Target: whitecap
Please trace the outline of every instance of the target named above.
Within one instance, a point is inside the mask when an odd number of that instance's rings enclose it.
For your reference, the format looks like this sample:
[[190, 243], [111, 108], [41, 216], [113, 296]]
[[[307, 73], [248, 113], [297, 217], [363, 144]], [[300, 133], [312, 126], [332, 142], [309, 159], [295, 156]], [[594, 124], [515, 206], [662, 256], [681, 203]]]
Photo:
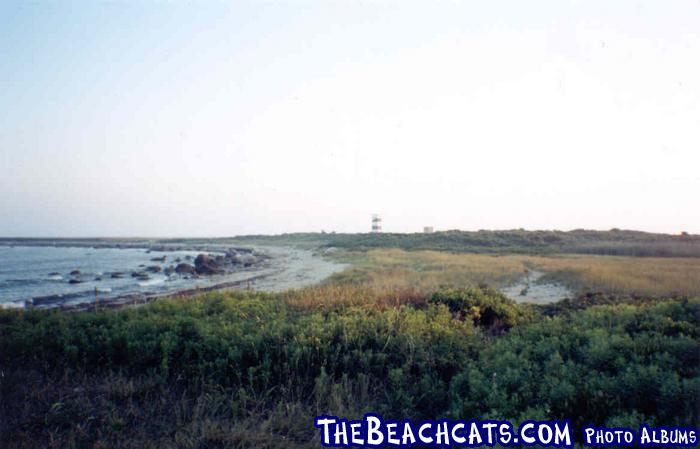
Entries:
[[157, 278], [155, 279], [151, 279], [146, 281], [138, 282], [139, 287], [144, 287], [151, 286], [163, 283], [165, 282], [165, 278]]

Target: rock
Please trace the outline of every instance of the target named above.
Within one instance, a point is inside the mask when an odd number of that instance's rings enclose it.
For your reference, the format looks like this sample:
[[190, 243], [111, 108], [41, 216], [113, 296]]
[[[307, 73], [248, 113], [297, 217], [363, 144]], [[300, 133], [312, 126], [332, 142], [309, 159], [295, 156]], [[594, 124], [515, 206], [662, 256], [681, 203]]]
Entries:
[[175, 262], [179, 263], [179, 261], [180, 263], [182, 259], [179, 257], [178, 256], [175, 260]]
[[142, 281], [149, 280], [151, 279], [149, 275], [145, 273], [143, 273], [137, 277], [137, 279]]
[[175, 251], [180, 250], [181, 246], [177, 245], [167, 244], [157, 245], [159, 244], [154, 244], [149, 248], [153, 251], [158, 252], [171, 251]]
[[47, 275], [49, 276], [60, 276], [60, 273], [58, 272], [52, 272]]
[[162, 256], [162, 257], [151, 258], [150, 260], [156, 262], [165, 262], [166, 260], [166, 256]]
[[111, 274], [111, 278], [122, 278], [124, 277], [124, 273], [122, 272], [114, 272], [112, 273]]
[[163, 270], [164, 274], [168, 275], [168, 276], [174, 273], [175, 271], [175, 267], [171, 265], [167, 267]]
[[180, 274], [193, 274], [196, 272], [195, 267], [190, 264], [186, 263], [179, 263], [175, 268], [175, 272], [176, 272]]
[[137, 278], [141, 276], [148, 275], [145, 272], [141, 271], [136, 271], [131, 273], [131, 277]]
[[190, 255], [186, 255], [185, 258], [185, 260], [192, 260], [192, 256]]
[[79, 284], [84, 282], [80, 279], [70, 279], [69, 282], [69, 284]]
[[251, 266], [257, 262], [257, 258], [251, 254], [245, 254], [240, 257], [241, 261], [242, 264], [246, 267], [247, 267]]
[[155, 265], [153, 266], [148, 266], [146, 269], [147, 272], [156, 273], [160, 272], [162, 271], [162, 267]]
[[29, 300], [30, 306], [49, 305], [55, 304], [64, 301], [64, 295], [60, 294], [54, 294], [56, 295], [43, 296], [39, 297], [35, 297]]
[[102, 277], [100, 276], [98, 276], [93, 279], [96, 281], [101, 281], [102, 279]]
[[225, 258], [222, 256], [211, 257], [213, 256], [206, 254], [199, 254], [195, 260], [195, 269], [198, 274], [212, 275], [217, 274], [222, 274], [226, 271], [223, 266], [225, 262]]
[[81, 273], [81, 271], [77, 269], [72, 271], [71, 270], [70, 275], [74, 276], [82, 274]]

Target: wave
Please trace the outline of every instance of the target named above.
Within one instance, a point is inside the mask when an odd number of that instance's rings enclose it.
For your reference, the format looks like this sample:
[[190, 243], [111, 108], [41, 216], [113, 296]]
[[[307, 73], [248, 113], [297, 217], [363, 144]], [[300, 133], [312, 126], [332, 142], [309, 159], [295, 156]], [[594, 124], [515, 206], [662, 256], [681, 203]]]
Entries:
[[160, 284], [164, 283], [166, 279], [162, 278], [157, 278], [155, 279], [151, 279], [146, 281], [138, 282], [139, 287], [146, 287]]

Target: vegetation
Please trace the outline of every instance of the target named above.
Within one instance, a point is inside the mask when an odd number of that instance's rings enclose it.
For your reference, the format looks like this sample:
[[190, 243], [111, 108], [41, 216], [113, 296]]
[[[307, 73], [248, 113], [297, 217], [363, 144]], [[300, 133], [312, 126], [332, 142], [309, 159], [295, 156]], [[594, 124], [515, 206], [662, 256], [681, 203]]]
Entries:
[[365, 250], [375, 248], [397, 248], [407, 250], [424, 250], [481, 253], [516, 254], [549, 254], [564, 253], [651, 257], [700, 257], [700, 235], [694, 235], [683, 232], [677, 235], [660, 234], [614, 229], [607, 231], [578, 230], [570, 231], [528, 231], [520, 229], [496, 231], [482, 230], [474, 232], [457, 230], [429, 233], [352, 233], [293, 233], [277, 235], [255, 235], [221, 238], [124, 239], [119, 238], [81, 239], [13, 238], [0, 238], [0, 245], [48, 245], [93, 246], [143, 246], [168, 244], [181, 245], [199, 245], [212, 244], [231, 245], [242, 244], [293, 245], [307, 248], [334, 247], [350, 250]]
[[578, 292], [602, 292], [620, 294], [628, 294], [660, 296], [700, 296], [700, 258], [641, 258], [610, 256], [559, 256], [555, 257], [538, 258], [532, 261], [532, 266], [547, 273], [540, 282], [560, 282]]
[[[587, 424], [634, 428], [641, 424], [698, 426], [700, 393], [700, 237], [672, 236], [621, 231], [451, 232], [432, 234], [294, 234], [197, 241], [201, 243], [295, 244], [311, 248], [352, 265], [319, 286], [279, 293], [227, 292], [163, 300], [141, 307], [79, 313], [0, 310], [0, 447], [17, 448], [254, 448], [318, 448], [313, 416], [326, 413], [355, 419], [372, 410], [390, 419], [508, 419], [516, 423], [526, 419], [570, 419], [576, 430]], [[576, 294], [571, 298], [541, 306], [515, 303], [493, 288], [509, 285], [534, 271], [545, 273], [539, 282], [562, 282]]]
[[503, 287], [511, 284], [525, 275], [526, 271], [538, 271], [546, 274], [539, 282], [560, 282], [577, 293], [600, 292], [621, 295], [662, 296], [700, 296], [700, 258], [649, 258], [560, 254], [543, 256], [450, 253], [434, 251], [407, 251], [395, 249], [374, 249], [366, 251], [337, 252], [333, 257], [351, 264], [351, 268], [332, 276], [329, 282], [343, 284], [366, 285], [387, 290], [396, 289], [412, 289], [425, 293], [430, 292], [441, 286], [465, 287], [482, 284]]
[[304, 246], [317, 246], [336, 247], [351, 250], [363, 250], [375, 248], [398, 248], [406, 250], [427, 250], [459, 252], [513, 254], [546, 254], [569, 253], [647, 257], [700, 257], [700, 236], [683, 233], [677, 235], [659, 234], [614, 229], [609, 231], [576, 230], [567, 232], [563, 231], [536, 231], [516, 230], [490, 231], [484, 230], [473, 232], [456, 230], [431, 233], [411, 233], [351, 234], [317, 233], [284, 234], [276, 236], [248, 236], [225, 240], [230, 241], [265, 244], [296, 244]]
[[443, 288], [426, 295], [414, 290], [374, 289], [365, 285], [330, 285], [276, 294], [233, 292], [160, 301], [143, 307], [87, 313], [65, 313], [46, 311], [0, 311], [0, 440], [8, 447], [194, 447], [318, 447], [312, 416], [323, 413], [355, 417], [371, 410], [390, 418], [493, 418], [506, 419], [571, 418], [576, 427], [584, 423], [635, 426], [642, 422], [661, 425], [695, 425], [698, 421], [696, 402], [700, 389], [698, 342], [700, 299], [652, 299], [627, 303], [608, 297], [603, 305], [593, 300], [581, 307], [540, 308], [516, 304], [490, 288]]
[[373, 249], [371, 250], [333, 253], [332, 257], [340, 261], [351, 264], [349, 268], [331, 277], [328, 282], [334, 284], [368, 285], [375, 288], [392, 289], [405, 289], [410, 288], [425, 292], [430, 292], [441, 286], [465, 287], [482, 284], [504, 286], [513, 283], [524, 275], [526, 256], [513, 255], [461, 254], [433, 251], [408, 251], [397, 249]]

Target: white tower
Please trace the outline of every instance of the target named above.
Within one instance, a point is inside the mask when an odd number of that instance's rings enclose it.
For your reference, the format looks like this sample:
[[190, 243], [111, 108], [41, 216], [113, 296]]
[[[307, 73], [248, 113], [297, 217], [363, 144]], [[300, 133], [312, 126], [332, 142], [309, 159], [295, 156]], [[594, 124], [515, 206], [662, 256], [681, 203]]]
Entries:
[[373, 214], [372, 217], [372, 225], [371, 229], [372, 233], [380, 233], [382, 230], [382, 221], [381, 217], [377, 214]]

